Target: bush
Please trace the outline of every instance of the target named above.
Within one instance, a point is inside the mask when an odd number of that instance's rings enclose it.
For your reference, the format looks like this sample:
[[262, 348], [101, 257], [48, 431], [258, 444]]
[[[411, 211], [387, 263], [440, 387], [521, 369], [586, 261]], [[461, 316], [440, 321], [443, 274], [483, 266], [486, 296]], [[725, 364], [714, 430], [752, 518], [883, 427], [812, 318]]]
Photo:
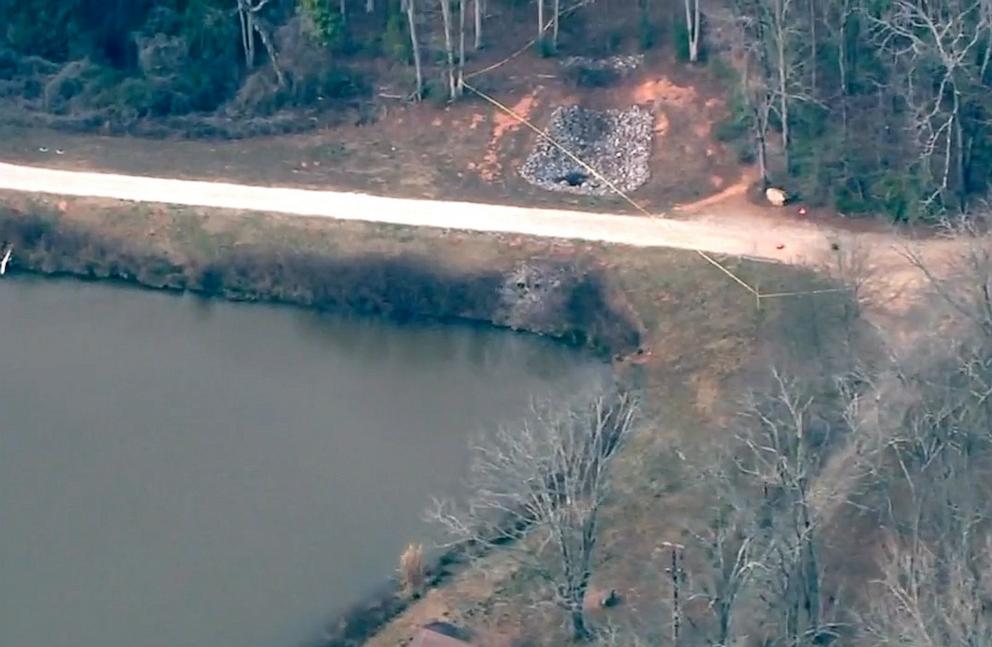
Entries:
[[610, 55], [614, 54], [620, 51], [623, 43], [625, 34], [622, 29], [617, 28], [611, 30], [605, 35], [604, 42], [604, 50], [605, 54]]
[[100, 84], [99, 78], [103, 75], [100, 68], [87, 59], [67, 63], [45, 84], [43, 94], [44, 109], [48, 112], [54, 114], [63, 114], [68, 111], [69, 102], [86, 91], [89, 85], [96, 80], [98, 85]]
[[714, 129], [714, 135], [719, 142], [730, 143], [749, 138], [751, 134], [753, 117], [740, 94], [735, 94], [731, 99], [729, 108], [731, 114], [725, 119], [717, 123]]
[[381, 47], [383, 51], [391, 60], [408, 65], [412, 59], [412, 48], [409, 37], [405, 16], [399, 10], [390, 12], [382, 39]]
[[652, 49], [657, 45], [659, 38], [659, 31], [658, 27], [646, 14], [642, 14], [638, 26], [638, 44], [641, 51], [646, 51]]
[[673, 30], [673, 37], [675, 45], [675, 51], [677, 60], [684, 63], [689, 61], [689, 34], [687, 26], [682, 16], [678, 16], [674, 21]]
[[620, 75], [615, 69], [604, 67], [590, 67], [579, 64], [575, 64], [564, 67], [564, 77], [570, 82], [579, 87], [607, 87], [616, 83], [619, 79]]
[[552, 39], [546, 35], [545, 36], [536, 41], [535, 44], [536, 51], [539, 56], [543, 58], [553, 58], [557, 53], [556, 47]]

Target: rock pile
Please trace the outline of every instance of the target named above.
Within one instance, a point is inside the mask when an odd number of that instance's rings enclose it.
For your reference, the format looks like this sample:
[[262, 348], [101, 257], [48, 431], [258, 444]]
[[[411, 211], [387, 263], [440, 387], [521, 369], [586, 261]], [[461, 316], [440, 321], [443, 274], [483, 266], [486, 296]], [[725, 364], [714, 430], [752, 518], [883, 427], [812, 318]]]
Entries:
[[591, 70], [608, 70], [623, 75], [629, 74], [641, 66], [644, 60], [644, 54], [638, 55], [619, 55], [602, 58], [595, 58], [576, 56], [564, 58], [561, 62], [561, 66], [566, 69], [579, 67]]
[[[577, 106], [557, 108], [552, 115], [548, 131], [550, 137], [594, 169], [623, 192], [630, 192], [642, 186], [650, 176], [649, 163], [653, 131], [653, 117], [651, 113], [637, 106], [624, 110], [597, 111]], [[606, 195], [614, 192], [609, 185], [542, 137], [520, 169], [521, 176], [530, 183], [548, 190], [589, 195]]]

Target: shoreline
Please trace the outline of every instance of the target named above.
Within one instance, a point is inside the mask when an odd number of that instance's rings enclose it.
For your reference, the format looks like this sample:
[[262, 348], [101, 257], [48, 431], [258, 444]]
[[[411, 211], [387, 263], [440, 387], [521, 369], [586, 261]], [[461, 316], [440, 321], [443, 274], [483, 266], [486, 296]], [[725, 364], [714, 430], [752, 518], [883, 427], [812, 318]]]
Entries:
[[102, 234], [97, 227], [83, 227], [37, 204], [24, 210], [0, 204], [0, 240], [14, 251], [9, 268], [44, 275], [120, 281], [142, 287], [192, 293], [231, 301], [266, 302], [352, 314], [379, 316], [398, 323], [412, 320], [465, 321], [547, 336], [609, 356], [624, 356], [636, 351], [641, 343], [641, 329], [628, 310], [616, 307], [600, 269], [582, 260], [540, 259], [489, 269], [463, 268], [418, 254], [387, 255], [374, 253], [339, 255], [297, 250], [288, 245], [231, 245], [210, 256], [195, 249], [179, 250], [147, 240], [130, 240]]
[[[239, 302], [264, 302], [363, 316], [378, 316], [399, 324], [410, 321], [463, 322], [546, 336], [573, 346], [586, 347], [605, 359], [637, 353], [642, 341], [641, 328], [628, 310], [617, 306], [617, 295], [610, 294], [602, 270], [582, 260], [538, 259], [485, 270], [461, 268], [408, 253], [393, 257], [290, 254], [291, 250], [241, 246], [210, 258], [200, 257], [193, 248], [185, 250], [185, 260], [167, 246], [103, 235], [96, 227], [82, 227], [37, 202], [21, 209], [0, 203], [0, 241], [14, 250], [9, 269], [42, 277], [72, 277], [83, 280], [109, 281], [140, 289], [156, 289]], [[358, 647], [418, 599], [403, 594], [395, 578], [389, 578], [374, 593], [358, 600], [326, 623], [316, 647]], [[427, 570], [429, 587], [442, 583], [457, 571], [449, 567], [462, 563], [467, 546], [449, 548], [431, 560]]]

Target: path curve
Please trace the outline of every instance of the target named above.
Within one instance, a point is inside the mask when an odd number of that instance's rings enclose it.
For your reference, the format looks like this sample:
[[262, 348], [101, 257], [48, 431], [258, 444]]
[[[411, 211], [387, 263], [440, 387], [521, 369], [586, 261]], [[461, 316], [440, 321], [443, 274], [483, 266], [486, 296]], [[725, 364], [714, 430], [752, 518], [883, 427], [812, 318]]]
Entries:
[[392, 198], [359, 193], [256, 186], [218, 182], [183, 180], [92, 172], [69, 171], [0, 163], [0, 189], [26, 192], [116, 199], [120, 200], [256, 211], [348, 220], [593, 241], [644, 247], [667, 247], [790, 263], [816, 263], [829, 254], [830, 244], [827, 233], [815, 227], [799, 225], [776, 225], [773, 232], [747, 224], [708, 223], [624, 215], [447, 201]]

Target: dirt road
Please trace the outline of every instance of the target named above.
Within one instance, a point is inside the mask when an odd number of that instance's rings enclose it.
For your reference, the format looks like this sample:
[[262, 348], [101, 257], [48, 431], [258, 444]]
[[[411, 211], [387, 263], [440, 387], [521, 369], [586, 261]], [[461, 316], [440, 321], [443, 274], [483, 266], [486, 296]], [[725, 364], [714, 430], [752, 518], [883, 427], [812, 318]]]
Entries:
[[0, 189], [50, 194], [108, 198], [120, 200], [261, 211], [317, 217], [408, 225], [595, 241], [643, 247], [667, 247], [795, 263], [817, 263], [830, 252], [830, 233], [801, 222], [757, 227], [752, 223], [681, 221], [633, 216], [470, 203], [391, 198], [357, 193], [296, 189], [47, 169], [0, 163]]

